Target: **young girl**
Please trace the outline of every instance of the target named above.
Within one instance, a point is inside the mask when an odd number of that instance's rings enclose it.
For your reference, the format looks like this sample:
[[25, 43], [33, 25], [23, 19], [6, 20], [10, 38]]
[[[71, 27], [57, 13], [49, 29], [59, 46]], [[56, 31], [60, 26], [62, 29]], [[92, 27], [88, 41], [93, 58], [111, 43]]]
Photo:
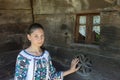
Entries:
[[64, 71], [56, 72], [56, 71], [53, 65], [52, 64], [50, 55], [48, 51], [43, 48], [43, 46], [45, 38], [44, 34], [44, 30], [42, 26], [42, 25], [35, 23], [31, 25], [28, 29], [27, 33], [27, 37], [30, 43], [30, 46], [27, 48], [22, 50], [18, 55], [16, 63], [15, 75], [14, 80], [63, 80], [63, 77], [67, 75], [77, 71], [79, 68], [78, 66], [76, 69], [76, 66], [79, 61], [77, 58], [72, 60], [70, 69], [66, 71]]

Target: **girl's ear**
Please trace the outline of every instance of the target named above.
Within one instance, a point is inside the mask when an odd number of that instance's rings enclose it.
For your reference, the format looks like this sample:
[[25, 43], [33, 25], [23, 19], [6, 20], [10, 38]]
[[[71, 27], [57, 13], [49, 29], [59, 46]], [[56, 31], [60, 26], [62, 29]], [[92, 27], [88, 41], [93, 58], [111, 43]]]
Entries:
[[31, 40], [31, 36], [28, 34], [27, 33], [27, 37], [29, 41]]

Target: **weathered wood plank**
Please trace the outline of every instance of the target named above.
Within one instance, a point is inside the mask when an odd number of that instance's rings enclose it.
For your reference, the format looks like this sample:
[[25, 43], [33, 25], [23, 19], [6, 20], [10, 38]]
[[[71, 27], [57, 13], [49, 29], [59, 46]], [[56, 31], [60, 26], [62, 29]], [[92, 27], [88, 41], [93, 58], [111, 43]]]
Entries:
[[0, 24], [4, 24], [13, 23], [25, 23], [32, 22], [32, 15], [31, 10], [0, 10]]
[[30, 0], [0, 0], [0, 9], [31, 9], [30, 2]]
[[109, 6], [111, 5], [103, 0], [34, 0], [33, 2], [34, 14], [53, 14], [58, 13], [56, 14], [60, 13], [58, 14], [71, 13], [79, 13], [83, 10], [86, 9], [84, 10], [89, 10], [104, 8], [108, 6]]

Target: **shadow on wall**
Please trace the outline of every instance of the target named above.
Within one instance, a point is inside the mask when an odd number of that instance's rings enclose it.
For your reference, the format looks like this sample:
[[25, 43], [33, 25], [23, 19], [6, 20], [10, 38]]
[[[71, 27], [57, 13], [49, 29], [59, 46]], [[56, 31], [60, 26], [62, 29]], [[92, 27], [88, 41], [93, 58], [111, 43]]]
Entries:
[[[15, 70], [14, 66], [15, 68], [15, 63], [17, 55], [18, 54], [20, 49], [22, 48], [24, 36], [24, 30], [28, 24], [4, 24], [0, 25], [0, 38], [1, 36], [0, 41], [0, 80], [9, 80], [8, 78], [12, 76], [13, 76], [14, 70]], [[4, 79], [5, 78], [7, 79]]]
[[116, 41], [118, 37], [116, 36], [118, 36], [117, 32], [117, 28], [114, 26], [104, 26], [103, 28], [102, 26], [101, 34], [101, 38], [100, 43], [101, 41], [100, 46], [102, 50], [103, 48], [103, 50], [107, 48], [110, 48], [115, 47], [114, 44]]
[[69, 25], [63, 24], [60, 26], [60, 29], [64, 36], [64, 42], [67, 44], [69, 44], [70, 40], [70, 32], [69, 34], [70, 28], [67, 26]]

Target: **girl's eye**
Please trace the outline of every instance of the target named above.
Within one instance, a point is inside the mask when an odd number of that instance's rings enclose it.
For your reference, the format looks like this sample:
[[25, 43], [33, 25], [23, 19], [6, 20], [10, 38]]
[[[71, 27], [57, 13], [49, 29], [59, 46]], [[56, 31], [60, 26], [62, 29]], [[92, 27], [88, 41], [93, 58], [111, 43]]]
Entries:
[[40, 35], [34, 35], [35, 38], [44, 38], [44, 35], [38, 36]]
[[33, 36], [37, 38], [38, 36], [37, 35]]
[[43, 38], [44, 36], [45, 35], [40, 36]]

